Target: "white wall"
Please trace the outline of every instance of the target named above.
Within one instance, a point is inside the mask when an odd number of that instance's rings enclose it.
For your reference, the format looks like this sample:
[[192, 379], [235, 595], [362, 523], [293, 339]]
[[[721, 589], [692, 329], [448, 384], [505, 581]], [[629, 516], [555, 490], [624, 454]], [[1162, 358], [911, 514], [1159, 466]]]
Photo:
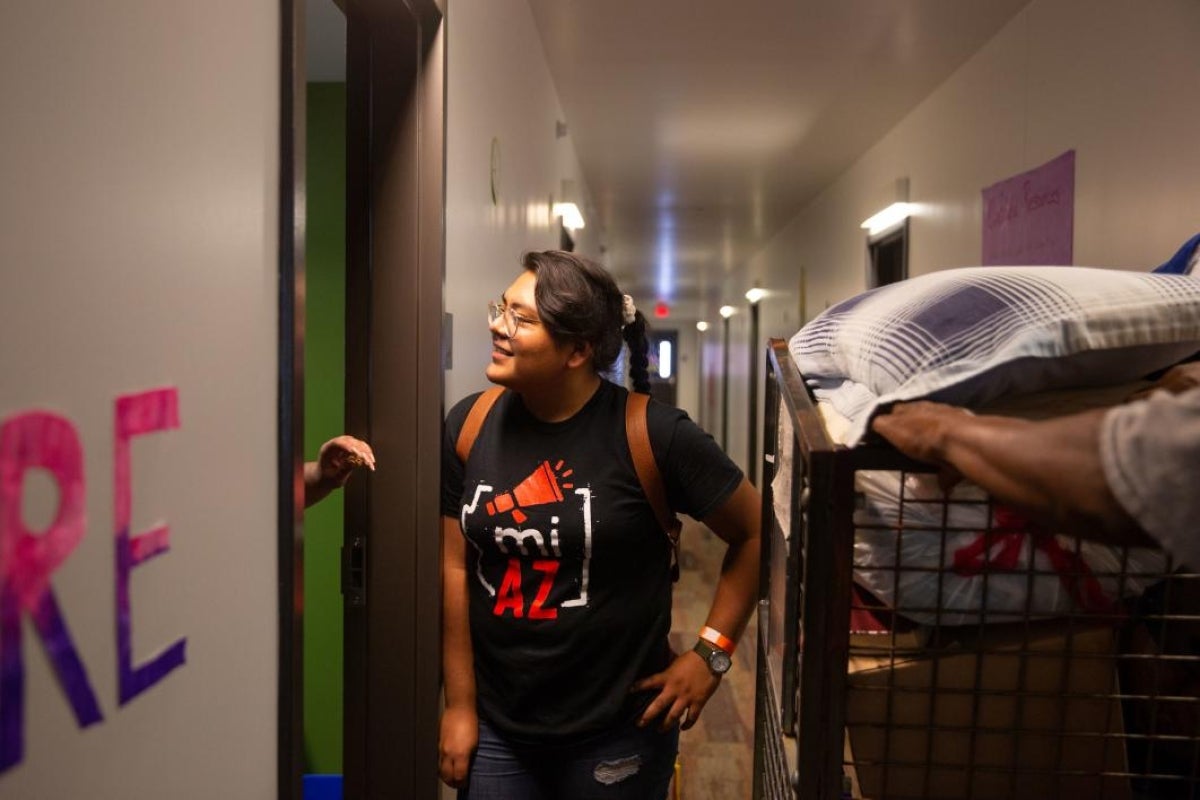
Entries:
[[[692, 419], [703, 425], [711, 432], [712, 428], [702, 417], [701, 395], [699, 383], [702, 376], [701, 366], [700, 334], [695, 327], [695, 320], [687, 319], [677, 319], [672, 324], [678, 331], [679, 350], [677, 362], [676, 402], [679, 407], [687, 412]], [[657, 327], [667, 327], [664, 323]]]
[[[276, 796], [277, 578], [276, 451], [279, 3], [258, 0], [99, 3], [68, 1], [0, 5], [0, 176], [0, 369], [0, 423], [37, 408], [69, 418], [83, 450], [84, 535], [51, 577], [51, 587], [102, 714], [102, 721], [80, 729], [28, 613], [23, 612], [24, 758], [0, 774], [0, 798], [264, 798]], [[114, 399], [158, 387], [177, 387], [181, 427], [132, 439], [132, 535], [164, 522], [170, 527], [170, 550], [134, 568], [129, 577], [133, 664], [140, 665], [183, 638], [187, 661], [123, 706], [118, 702], [114, 549]], [[60, 498], [44, 470], [26, 472], [23, 517], [35, 532], [48, 528]], [[0, 576], [27, 569], [0, 550]]]
[[[490, 359], [490, 338], [486, 322], [486, 302], [499, 296], [520, 273], [520, 258], [525, 251], [559, 247], [558, 221], [549, 216], [549, 200], [562, 198], [563, 180], [573, 182], [574, 200], [587, 213], [587, 190], [570, 137], [556, 138], [556, 121], [565, 121], [531, 12], [525, 0], [453, 0], [448, 13], [446, 263], [446, 310], [453, 315], [453, 369], [446, 373], [446, 408], [461, 398], [488, 385], [483, 373]], [[576, 252], [592, 258], [599, 258], [597, 233], [594, 214], [591, 225], [576, 233]], [[499, 140], [500, 164], [496, 203], [492, 201], [490, 181], [491, 141]]]
[[[1200, 4], [1193, 0], [1036, 0], [798, 215], [729, 282], [724, 295], [737, 298], [757, 280], [777, 294], [763, 303], [763, 334], [786, 337], [802, 324], [798, 301], [800, 268], [807, 269], [807, 317], [866, 288], [866, 241], [858, 223], [891, 201], [896, 178], [909, 177], [911, 199], [920, 205], [910, 227], [910, 275], [981, 262], [981, 188], [1041, 164], [1070, 149], [1076, 150], [1074, 261], [1081, 265], [1144, 269], [1166, 260], [1189, 237], [1200, 230], [1200, 146], [1200, 105], [1195, 99], [1200, 80]], [[738, 366], [733, 374], [737, 390], [730, 413], [744, 419], [747, 397]], [[741, 459], [746, 444], [731, 437], [730, 452]], [[747, 329], [734, 326], [736, 335], [744, 338]]]

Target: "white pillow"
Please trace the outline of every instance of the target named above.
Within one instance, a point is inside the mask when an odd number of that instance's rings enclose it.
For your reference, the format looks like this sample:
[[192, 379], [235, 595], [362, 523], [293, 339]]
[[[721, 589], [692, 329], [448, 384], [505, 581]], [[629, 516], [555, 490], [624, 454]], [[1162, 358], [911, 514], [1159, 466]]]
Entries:
[[1196, 277], [1053, 265], [1049, 267], [971, 267], [936, 272], [869, 291], [831, 307], [793, 336], [788, 346], [801, 371], [817, 393], [854, 422], [849, 441], [856, 444], [865, 432], [871, 415], [883, 404], [923, 398], [970, 406], [1008, 395], [1051, 389], [1103, 385], [1132, 380], [1175, 363], [1200, 350], [1200, 281]]

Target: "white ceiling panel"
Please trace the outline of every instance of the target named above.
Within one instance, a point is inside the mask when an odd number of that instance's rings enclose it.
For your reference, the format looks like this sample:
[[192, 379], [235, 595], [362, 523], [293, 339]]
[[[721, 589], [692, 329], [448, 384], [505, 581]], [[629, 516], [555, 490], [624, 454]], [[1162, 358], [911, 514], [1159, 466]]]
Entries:
[[606, 261], [621, 282], [645, 298], [687, 303], [719, 285], [722, 274], [749, 258], [818, 192], [836, 178], [1007, 23], [1029, 0], [529, 0], [594, 204], [590, 211], [605, 231]]

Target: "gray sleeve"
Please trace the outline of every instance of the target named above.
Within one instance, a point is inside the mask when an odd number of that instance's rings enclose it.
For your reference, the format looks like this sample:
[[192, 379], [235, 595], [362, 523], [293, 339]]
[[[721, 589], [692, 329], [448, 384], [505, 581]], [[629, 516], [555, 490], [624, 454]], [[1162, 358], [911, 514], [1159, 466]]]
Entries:
[[1109, 487], [1122, 507], [1177, 560], [1194, 569], [1200, 568], [1200, 434], [1200, 387], [1177, 395], [1158, 392], [1145, 401], [1113, 408], [1104, 417], [1100, 433], [1100, 455]]

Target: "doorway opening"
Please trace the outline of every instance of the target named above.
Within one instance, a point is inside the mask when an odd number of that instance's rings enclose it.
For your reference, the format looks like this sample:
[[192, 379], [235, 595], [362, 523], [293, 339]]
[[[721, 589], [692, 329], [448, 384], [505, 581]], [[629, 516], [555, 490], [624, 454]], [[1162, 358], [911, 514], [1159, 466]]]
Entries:
[[868, 288], [874, 288], [905, 280], [908, 276], [908, 240], [909, 224], [907, 219], [898, 226], [868, 239]]
[[[346, 343], [346, 17], [334, 0], [306, 0], [305, 51], [306, 79], [306, 226], [305, 241], [304, 460], [314, 461], [322, 443], [345, 432]], [[344, 492], [338, 490], [305, 511], [303, 606], [303, 669], [304, 773], [340, 776], [343, 772], [343, 639], [344, 635], [340, 553], [343, 541]]]
[[649, 368], [650, 394], [652, 398], [671, 406], [677, 406], [678, 340], [678, 330], [654, 330], [648, 331], [649, 351]]
[[[288, 394], [296, 421], [295, 446], [311, 461], [324, 441], [344, 432], [369, 442], [377, 455], [377, 471], [352, 478], [345, 488], [308, 509], [302, 526], [294, 525], [293, 549], [281, 554], [281, 603], [295, 608], [295, 631], [280, 638], [291, 661], [281, 664], [280, 744], [281, 796], [301, 798], [301, 774], [336, 777], [347, 797], [430, 797], [437, 793], [438, 659], [426, 655], [437, 650], [439, 548], [427, 546], [427, 531], [438, 529], [437, 492], [440, 426], [444, 184], [444, 21], [437, 0], [349, 3], [344, 0], [292, 0], [295, 37], [296, 67], [285, 57], [283, 70], [297, 101], [284, 133], [296, 146], [284, 152], [307, 203], [289, 211], [298, 236], [295, 281], [283, 289], [295, 306], [295, 324], [280, 334], [304, 360], [303, 375]], [[281, 496], [293, 497], [297, 470], [281, 473]]]

